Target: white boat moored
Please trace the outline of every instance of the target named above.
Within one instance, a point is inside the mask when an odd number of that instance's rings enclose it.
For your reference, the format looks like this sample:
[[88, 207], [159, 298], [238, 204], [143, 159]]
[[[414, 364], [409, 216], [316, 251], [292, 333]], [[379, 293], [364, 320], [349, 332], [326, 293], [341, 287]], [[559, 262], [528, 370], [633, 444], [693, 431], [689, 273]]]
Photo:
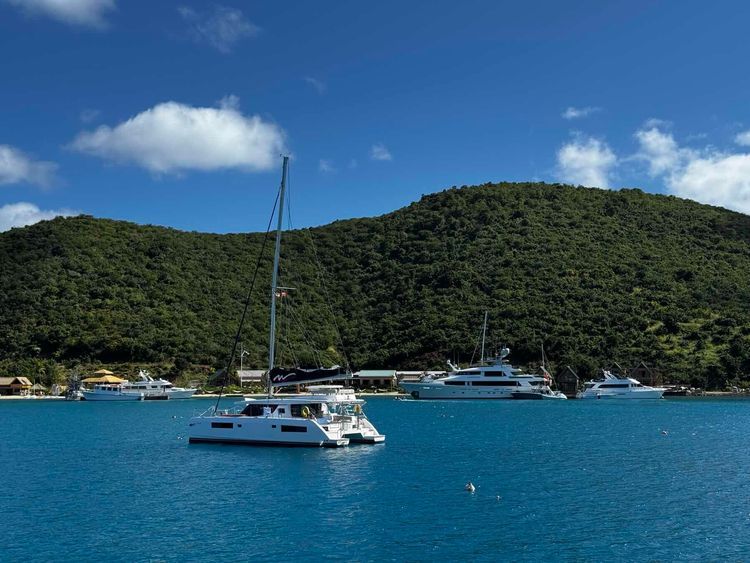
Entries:
[[81, 388], [82, 399], [88, 401], [137, 401], [144, 400], [144, 393], [124, 392], [121, 384], [97, 384], [91, 389]]
[[386, 436], [380, 435], [361, 409], [364, 401], [356, 398], [353, 390], [337, 386], [311, 387], [309, 394], [255, 399], [248, 399], [231, 410], [205, 413], [190, 420], [189, 443], [213, 442], [254, 445], [340, 447], [355, 443], [375, 444], [383, 442]]
[[626, 377], [618, 376], [608, 371], [603, 371], [603, 379], [586, 382], [582, 391], [577, 394], [577, 398], [582, 399], [661, 399], [666, 389], [657, 387], [652, 387], [644, 385], [635, 379]]
[[187, 399], [192, 397], [197, 391], [197, 389], [176, 387], [169, 381], [162, 379], [155, 379], [146, 371], [140, 370], [138, 376], [140, 380], [133, 382], [126, 382], [122, 384], [123, 391], [127, 393], [140, 393], [144, 395], [145, 399], [154, 398], [171, 399]]

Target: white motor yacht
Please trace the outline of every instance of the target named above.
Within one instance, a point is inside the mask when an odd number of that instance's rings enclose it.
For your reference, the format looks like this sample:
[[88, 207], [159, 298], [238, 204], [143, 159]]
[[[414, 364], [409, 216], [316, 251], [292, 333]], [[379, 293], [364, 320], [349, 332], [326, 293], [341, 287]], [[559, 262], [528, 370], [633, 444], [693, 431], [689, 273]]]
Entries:
[[144, 400], [144, 394], [139, 392], [124, 392], [121, 384], [97, 384], [91, 389], [82, 388], [80, 391], [82, 395], [82, 399], [88, 401], [139, 401]]
[[214, 442], [255, 445], [308, 446], [336, 447], [345, 446], [351, 443], [380, 443], [385, 440], [363, 413], [362, 407], [364, 401], [357, 399], [352, 389], [346, 389], [340, 386], [312, 386], [307, 394], [257, 399], [248, 399], [231, 410], [208, 413], [190, 420], [189, 443]]
[[534, 392], [546, 385], [545, 377], [524, 373], [505, 360], [510, 353], [509, 348], [503, 348], [498, 357], [465, 369], [459, 369], [452, 365], [453, 371], [442, 377], [427, 376], [416, 382], [403, 382], [399, 385], [415, 399], [511, 399], [514, 392]]
[[133, 382], [127, 382], [122, 384], [123, 391], [127, 393], [142, 393], [146, 400], [153, 399], [187, 399], [192, 397], [197, 391], [197, 389], [176, 387], [169, 381], [162, 379], [155, 379], [146, 371], [140, 370], [138, 376], [140, 380]]
[[582, 399], [661, 399], [666, 389], [662, 388], [647, 386], [632, 378], [618, 376], [608, 371], [603, 371], [603, 379], [590, 381], [585, 384], [584, 389], [577, 394], [577, 398]]

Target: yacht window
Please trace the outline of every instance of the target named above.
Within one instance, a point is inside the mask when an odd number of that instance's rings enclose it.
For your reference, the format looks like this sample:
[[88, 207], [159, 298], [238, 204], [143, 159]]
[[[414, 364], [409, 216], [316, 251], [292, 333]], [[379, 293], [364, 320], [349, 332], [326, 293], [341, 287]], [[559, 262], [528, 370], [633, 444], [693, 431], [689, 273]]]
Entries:
[[252, 404], [252, 403], [245, 407], [241, 414], [248, 416], [263, 416], [264, 412], [263, 411], [264, 407], [270, 407], [272, 412], [279, 405], [268, 405], [260, 403], [258, 404]]
[[227, 422], [212, 422], [211, 425], [212, 428], [233, 428], [233, 423]]
[[501, 371], [485, 371], [484, 374], [486, 376], [493, 376], [497, 377], [500, 376], [500, 377], [505, 375], [505, 373]]
[[515, 387], [520, 385], [520, 383], [516, 381], [472, 381], [470, 384], [474, 386], [510, 387]]
[[445, 385], [456, 386], [464, 386], [465, 384], [465, 382], [461, 381], [457, 381], [452, 380], [448, 381], [445, 381], [444, 383]]
[[481, 372], [477, 370], [473, 370], [471, 371], [463, 371], [459, 374], [464, 375], [481, 375]]
[[626, 388], [629, 386], [626, 382], [625, 384], [604, 384], [600, 385], [600, 388]]
[[301, 432], [299, 433], [307, 432], [307, 427], [303, 426], [285, 425], [281, 425], [281, 432]]
[[296, 417], [303, 417], [302, 412], [303, 408], [307, 407], [311, 414], [317, 418], [319, 418], [321, 414], [322, 408], [322, 404], [292, 404], [291, 407], [291, 416]]

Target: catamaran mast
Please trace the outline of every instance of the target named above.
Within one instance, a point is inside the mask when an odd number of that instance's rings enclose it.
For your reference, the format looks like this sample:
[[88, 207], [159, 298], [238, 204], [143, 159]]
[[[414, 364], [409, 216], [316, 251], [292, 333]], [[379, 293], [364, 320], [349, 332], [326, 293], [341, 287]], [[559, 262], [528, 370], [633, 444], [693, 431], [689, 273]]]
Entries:
[[485, 311], [483, 324], [482, 337], [481, 349], [480, 364], [484, 364], [485, 339], [486, 335], [487, 321], [488, 313], [489, 312]]
[[280, 255], [280, 249], [284, 208], [284, 202], [286, 186], [289, 156], [283, 156], [282, 176], [279, 199], [277, 231], [276, 232], [274, 261], [271, 290], [271, 311], [269, 339], [269, 352], [268, 383], [267, 387], [269, 398], [272, 393], [271, 377], [270, 373], [274, 366], [275, 362], [276, 304], [278, 275]]

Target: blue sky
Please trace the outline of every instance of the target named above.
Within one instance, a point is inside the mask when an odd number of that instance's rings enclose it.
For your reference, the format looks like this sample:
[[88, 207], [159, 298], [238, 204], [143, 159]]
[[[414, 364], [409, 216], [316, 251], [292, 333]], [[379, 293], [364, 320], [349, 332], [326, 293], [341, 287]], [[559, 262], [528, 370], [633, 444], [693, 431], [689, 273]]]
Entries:
[[0, 207], [0, 230], [69, 212], [214, 233], [263, 230], [279, 178], [279, 151], [291, 152], [294, 226], [320, 225], [338, 219], [382, 214], [446, 187], [490, 181], [563, 181], [608, 188], [639, 187], [651, 192], [673, 194], [750, 213], [750, 134], [747, 24], [750, 6], [743, 2], [555, 2], [285, 2], [156, 2], [135, 0], [0, 0]]

